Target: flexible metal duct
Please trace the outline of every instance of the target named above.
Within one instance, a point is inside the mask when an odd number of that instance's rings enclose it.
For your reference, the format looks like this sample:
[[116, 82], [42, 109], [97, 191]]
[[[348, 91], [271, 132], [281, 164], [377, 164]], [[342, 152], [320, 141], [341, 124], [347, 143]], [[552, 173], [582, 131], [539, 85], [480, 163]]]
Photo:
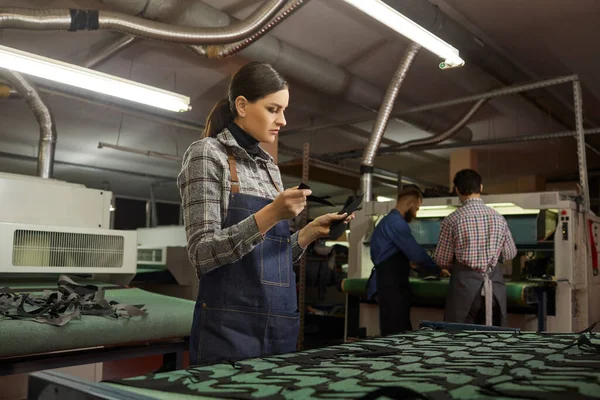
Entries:
[[[409, 148], [411, 148], [436, 144], [454, 137], [471, 119], [474, 115], [488, 99], [479, 99], [474, 105], [461, 119], [443, 132], [435, 136], [422, 139], [418, 139], [395, 145], [393, 145], [377, 150], [377, 155], [381, 155], [385, 154], [389, 155], [399, 153]], [[330, 155], [329, 158], [337, 161], [361, 157], [361, 153], [359, 149], [351, 151], [336, 153]], [[458, 143], [467, 147], [471, 141], [467, 143]], [[437, 149], [436, 145], [427, 149]]]
[[0, 69], [0, 77], [9, 82], [22, 96], [31, 108], [39, 123], [40, 129], [40, 134], [38, 156], [37, 175], [48, 179], [53, 177], [53, 168], [56, 142], [57, 140], [56, 126], [51, 112], [41, 98], [35, 87], [24, 78], [19, 73], [4, 69]]
[[[234, 43], [218, 45], [189, 45], [188, 48], [196, 54], [204, 57], [213, 58], [226, 58], [234, 55], [255, 42], [300, 8], [300, 7], [308, 2], [308, 0], [294, 0], [287, 2], [284, 6], [268, 23], [257, 32], [247, 38]], [[94, 68], [116, 53], [128, 47], [138, 39], [135, 35], [124, 35], [116, 40], [108, 43], [107, 45], [91, 55], [91, 57], [82, 64], [88, 68]], [[141, 3], [136, 5], [140, 7]]]
[[[248, 59], [269, 63], [285, 76], [305, 85], [331, 95], [342, 97], [346, 100], [370, 110], [377, 109], [381, 104], [384, 93], [380, 88], [328, 61], [298, 48], [271, 35], [264, 34], [255, 39], [251, 46], [239, 50], [239, 55]], [[185, 12], [178, 17], [173, 19], [173, 24], [194, 27], [225, 27], [235, 24], [237, 20], [225, 13], [198, 1], [193, 1], [186, 7]], [[402, 118], [403, 121], [430, 132], [436, 133], [445, 129], [449, 125], [448, 121], [438, 116], [432, 117], [421, 115], [412, 115]], [[472, 140], [472, 133], [469, 128], [464, 128], [455, 136], [456, 140], [467, 141]], [[298, 1], [290, 0], [280, 12], [284, 14], [286, 7], [295, 12], [301, 5], [294, 6]], [[205, 57], [209, 56], [202, 47], [194, 46], [193, 51]], [[289, 130], [282, 133], [281, 138], [297, 132], [301, 130]], [[144, 4], [159, 0], [138, 0], [140, 6]], [[118, 8], [123, 12], [132, 11], [125, 8]], [[114, 6], [119, 7], [119, 2], [115, 1]]]
[[278, 12], [276, 16], [257, 32], [247, 38], [237, 42], [218, 46], [211, 45], [195, 46], [190, 46], [191, 50], [200, 55], [210, 58], [224, 58], [232, 56], [251, 45], [266, 34], [309, 1], [307, 0], [291, 0]]
[[0, 28], [10, 28], [36, 30], [62, 30], [66, 31], [89, 30], [112, 30], [150, 39], [185, 44], [215, 44], [230, 43], [244, 39], [260, 30], [282, 7], [286, 0], [267, 0], [245, 20], [237, 22], [227, 27], [207, 28], [192, 28], [166, 24], [111, 11], [85, 10], [70, 10], [52, 9], [42, 10], [18, 8], [0, 8]]
[[416, 146], [421, 146], [437, 144], [451, 138], [463, 127], [469, 122], [474, 115], [487, 101], [487, 99], [482, 99], [477, 101], [459, 121], [447, 130], [438, 135], [432, 137], [413, 140], [397, 145], [390, 146], [384, 149], [380, 149], [378, 153], [393, 153], [394, 150], [407, 149]]
[[409, 70], [421, 47], [420, 45], [413, 42], [409, 46], [399, 66], [392, 79], [388, 88], [373, 128], [370, 140], [364, 152], [361, 164], [361, 188], [366, 201], [370, 201], [372, 193], [372, 176], [375, 156], [385, 132], [389, 118], [393, 108], [401, 86], [404, 81]]

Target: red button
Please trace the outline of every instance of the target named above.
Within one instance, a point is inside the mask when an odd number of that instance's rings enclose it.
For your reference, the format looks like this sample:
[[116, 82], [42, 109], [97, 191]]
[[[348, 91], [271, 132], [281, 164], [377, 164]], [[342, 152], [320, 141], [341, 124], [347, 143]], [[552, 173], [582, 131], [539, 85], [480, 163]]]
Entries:
[[567, 211], [566, 210], [562, 210], [561, 213], [562, 215], [566, 215], [567, 213]]

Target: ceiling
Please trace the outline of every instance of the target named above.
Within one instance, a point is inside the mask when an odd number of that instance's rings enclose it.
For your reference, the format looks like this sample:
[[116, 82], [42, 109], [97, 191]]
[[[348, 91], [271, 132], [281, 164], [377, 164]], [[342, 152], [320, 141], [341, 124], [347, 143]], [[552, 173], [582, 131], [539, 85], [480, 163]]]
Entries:
[[[224, 97], [230, 76], [249, 59], [237, 56], [222, 60], [201, 58], [179, 45], [140, 40], [100, 65], [98, 69], [104, 72], [191, 96], [193, 110], [181, 115], [153, 112], [158, 115], [193, 122], [195, 129], [165, 124], [154, 118], [121, 112], [118, 107], [107, 107], [54, 94], [41, 94], [55, 116], [58, 132], [55, 178], [110, 190], [121, 196], [148, 198], [153, 182], [157, 199], [178, 202], [179, 195], [174, 181], [181, 167], [178, 162], [98, 147], [99, 141], [181, 156], [190, 143], [199, 139], [201, 124], [215, 102]], [[582, 81], [586, 122], [592, 127], [595, 120], [600, 121], [600, 75], [597, 71], [600, 55], [596, 43], [584, 45], [585, 41], [593, 38], [600, 13], [600, 2], [593, 0], [574, 0], [567, 3], [542, 0], [505, 0], [500, 3], [463, 0], [429, 0], [489, 47], [501, 53], [536, 79], [578, 73]], [[269, 33], [279, 39], [348, 72], [368, 83], [380, 94], [384, 93], [407, 47], [405, 39], [338, 0], [312, 0]], [[298, 149], [306, 142], [311, 143], [311, 155], [316, 157], [365, 148], [378, 104], [334, 93], [330, 90], [312, 87], [300, 77], [292, 77], [290, 106], [286, 116], [290, 133], [279, 138], [282, 145]], [[538, 174], [552, 180], [572, 178], [577, 172], [575, 141], [571, 139], [557, 140], [480, 148], [480, 170], [487, 181], [513, 179], [518, 176]], [[476, 63], [469, 62], [462, 68], [441, 71], [437, 66], [440, 60], [426, 51], [420, 52], [401, 89], [397, 109], [455, 98], [502, 87], [497, 78]], [[474, 140], [502, 138], [567, 130], [550, 115], [518, 95], [493, 99], [479, 111], [468, 125]], [[31, 112], [22, 100], [0, 100], [0, 171], [35, 175], [39, 127]], [[79, 64], [105, 44], [120, 36], [113, 32], [51, 32], [0, 30], [0, 44]], [[443, 185], [448, 185], [450, 150], [432, 150], [377, 158], [376, 166], [415, 178]], [[40, 8], [111, 7], [100, 1], [38, 0], [0, 0], [0, 6]], [[391, 120], [385, 134], [387, 141], [401, 142], [432, 135], [422, 129], [398, 120]], [[206, 4], [242, 20], [262, 2], [243, 0], [205, 0]], [[470, 103], [419, 115], [439, 127], [448, 127], [470, 108]], [[312, 181], [315, 192], [333, 195], [338, 202], [353, 191]], [[301, 128], [358, 118], [372, 119], [352, 126], [305, 131]], [[591, 149], [587, 152], [589, 167], [599, 167], [600, 156]], [[563, 84], [555, 93], [572, 104], [572, 92]], [[284, 176], [284, 184], [291, 187], [299, 182], [298, 177]], [[343, 162], [350, 168], [358, 168], [359, 158]], [[376, 188], [378, 194], [393, 194], [394, 188]], [[286, 162], [295, 157], [280, 152], [279, 162]], [[182, 9], [197, 0], [182, 0]], [[589, 145], [600, 148], [593, 138]]]

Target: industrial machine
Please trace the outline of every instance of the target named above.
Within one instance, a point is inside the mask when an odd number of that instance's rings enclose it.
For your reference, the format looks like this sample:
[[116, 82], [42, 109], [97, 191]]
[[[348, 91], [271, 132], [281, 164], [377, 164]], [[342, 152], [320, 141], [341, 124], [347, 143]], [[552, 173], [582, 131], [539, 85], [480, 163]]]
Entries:
[[[600, 277], [598, 273], [598, 229], [600, 218], [582, 212], [576, 198], [568, 194], [557, 192], [545, 192], [481, 196], [487, 205], [495, 209], [506, 218], [518, 250], [517, 258], [506, 265], [501, 265], [506, 283], [508, 299], [508, 323], [510, 327], [531, 331], [571, 332], [581, 330], [600, 319]], [[366, 301], [366, 282], [373, 266], [369, 252], [370, 236], [379, 219], [395, 207], [395, 201], [385, 202], [367, 202], [351, 224], [348, 276], [342, 288], [348, 295], [346, 337], [378, 335], [378, 309], [376, 303]], [[410, 225], [416, 240], [433, 255], [439, 235], [441, 221], [461, 204], [457, 197], [425, 199], [416, 219]], [[411, 315], [415, 327], [422, 320], [442, 320], [449, 279], [443, 279], [431, 281], [411, 276], [411, 287], [414, 299]]]
[[[162, 354], [169, 363], [181, 367], [193, 316], [194, 302], [153, 293], [129, 286], [137, 270], [137, 232], [110, 230], [112, 193], [56, 180], [1, 173], [0, 179], [0, 304], [0, 388], [9, 385], [1, 376], [54, 368], [97, 364], [110, 360]], [[52, 309], [52, 319], [68, 314], [77, 316], [62, 325], [42, 316]], [[76, 292], [65, 293], [73, 288], [60, 285], [66, 281], [91, 294], [83, 296]], [[96, 313], [83, 311], [99, 305]], [[13, 308], [17, 294], [19, 298], [17, 311]], [[39, 307], [39, 301], [46, 301], [45, 306]], [[100, 379], [102, 374], [95, 373], [95, 379]], [[69, 309], [60, 305], [69, 303]], [[112, 314], [101, 313], [107, 310]], [[17, 393], [16, 398], [24, 397]]]
[[173, 226], [162, 226], [137, 229], [137, 272], [132, 282], [137, 286], [153, 292], [178, 297], [195, 301], [198, 293], [199, 281], [194, 268], [189, 261], [187, 250], [187, 240], [184, 226], [177, 225]]

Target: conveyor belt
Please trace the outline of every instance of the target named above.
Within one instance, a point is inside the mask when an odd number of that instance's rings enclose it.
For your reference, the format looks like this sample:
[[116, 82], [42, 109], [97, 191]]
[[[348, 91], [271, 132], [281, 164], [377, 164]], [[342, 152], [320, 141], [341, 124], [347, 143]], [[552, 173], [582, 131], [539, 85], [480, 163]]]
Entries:
[[[437, 280], [426, 280], [418, 278], [410, 278], [410, 285], [413, 297], [413, 306], [436, 307], [444, 307], [449, 286], [449, 278]], [[533, 291], [544, 283], [534, 282], [520, 281], [522, 282], [505, 282], [507, 293], [507, 301], [509, 309], [535, 310], [535, 304], [528, 304], [527, 299], [534, 298]], [[367, 294], [367, 290], [366, 286], [367, 282], [367, 278], [360, 278], [358, 279], [345, 279], [342, 283], [342, 290], [346, 293], [365, 298]]]
[[[141, 341], [149, 341], [170, 338], [181, 338], [189, 335], [192, 323], [194, 305], [193, 301], [161, 295], [134, 288], [106, 289], [106, 299], [126, 304], [144, 304], [147, 312], [145, 317], [121, 318], [116, 319], [96, 316], [84, 316], [79, 320], [73, 320], [64, 326], [58, 327], [25, 320], [0, 320], [0, 357], [5, 357], [110, 345]], [[52, 288], [49, 282], [11, 283], [10, 287], [17, 291], [35, 288]], [[96, 282], [96, 286], [108, 286]], [[56, 290], [56, 281], [54, 281], [54, 290]]]
[[600, 398], [600, 334], [553, 334], [486, 332], [449, 332], [421, 330], [409, 333], [297, 353], [262, 358], [235, 363], [227, 363], [128, 379], [114, 383], [102, 383], [96, 387], [115, 388], [145, 395], [152, 399], [205, 399], [209, 398], [248, 399], [264, 398], [275, 399], [357, 399], [381, 389], [393, 387], [416, 392], [418, 396], [371, 396], [377, 398], [468, 399], [517, 398], [541, 399]]

